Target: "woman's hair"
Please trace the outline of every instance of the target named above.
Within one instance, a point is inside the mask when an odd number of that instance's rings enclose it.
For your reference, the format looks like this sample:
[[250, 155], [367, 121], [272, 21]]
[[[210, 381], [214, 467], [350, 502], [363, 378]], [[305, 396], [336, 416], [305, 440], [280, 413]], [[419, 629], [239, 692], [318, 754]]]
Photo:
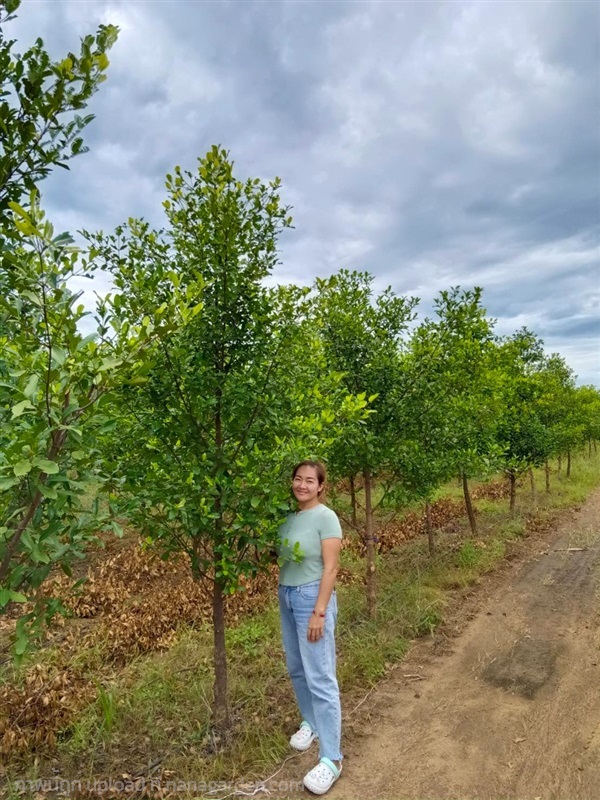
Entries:
[[292, 480], [294, 479], [298, 470], [303, 466], [307, 466], [315, 469], [319, 484], [322, 484], [321, 488], [318, 493], [318, 497], [321, 498], [325, 493], [325, 486], [327, 475], [325, 466], [321, 462], [309, 459], [298, 463], [294, 467], [292, 473]]

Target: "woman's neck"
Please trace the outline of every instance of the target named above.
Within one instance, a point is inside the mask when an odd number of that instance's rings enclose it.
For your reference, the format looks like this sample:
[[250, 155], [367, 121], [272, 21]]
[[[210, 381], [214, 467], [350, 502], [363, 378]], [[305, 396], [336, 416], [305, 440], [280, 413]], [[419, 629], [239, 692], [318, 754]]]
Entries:
[[307, 502], [298, 501], [298, 511], [305, 511], [315, 507], [320, 504], [320, 498], [315, 498], [314, 500], [306, 501]]

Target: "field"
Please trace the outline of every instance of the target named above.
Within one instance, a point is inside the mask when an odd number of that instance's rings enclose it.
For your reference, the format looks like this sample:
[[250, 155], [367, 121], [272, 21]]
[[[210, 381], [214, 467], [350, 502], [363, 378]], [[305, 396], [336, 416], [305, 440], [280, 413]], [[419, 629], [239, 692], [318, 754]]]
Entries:
[[[164, 562], [127, 525], [124, 539], [107, 538], [105, 549], [92, 552], [79, 570], [90, 578], [76, 597], [69, 597], [65, 575], [51, 583], [51, 592], [68, 599], [73, 618], [56, 621], [41, 651], [17, 671], [5, 660], [0, 677], [0, 732], [3, 760], [1, 797], [24, 796], [19, 780], [46, 780], [37, 796], [53, 795], [57, 779], [141, 781], [136, 797], [168, 796], [167, 781], [240, 782], [250, 785], [271, 775], [288, 752], [287, 741], [298, 720], [281, 649], [275, 597], [276, 568], [227, 602], [230, 693], [236, 724], [227, 740], [215, 738], [209, 723], [212, 688], [209, 587], [195, 585], [183, 560]], [[349, 749], [362, 727], [361, 716], [373, 706], [372, 687], [393, 677], [418, 640], [446, 642], [456, 627], [462, 630], [470, 618], [469, 601], [489, 573], [519, 558], [532, 541], [543, 542], [572, 508], [579, 506], [600, 482], [600, 458], [581, 453], [574, 461], [571, 479], [558, 480], [554, 464], [550, 494], [544, 493], [542, 470], [536, 475], [537, 493], [533, 500], [528, 479], [519, 485], [515, 518], [508, 514], [508, 484], [500, 477], [473, 486], [479, 532], [475, 540], [470, 534], [458, 485], [446, 485], [433, 504], [436, 550], [434, 557], [428, 553], [421, 508], [401, 512], [380, 531], [377, 556], [378, 620], [371, 620], [365, 612], [362, 547], [351, 534], [346, 538], [339, 580], [338, 672], [343, 695], [344, 727]], [[0, 632], [5, 643], [12, 621], [4, 618]], [[97, 795], [84, 787], [71, 796]], [[342, 508], [347, 499], [342, 496], [336, 499]]]

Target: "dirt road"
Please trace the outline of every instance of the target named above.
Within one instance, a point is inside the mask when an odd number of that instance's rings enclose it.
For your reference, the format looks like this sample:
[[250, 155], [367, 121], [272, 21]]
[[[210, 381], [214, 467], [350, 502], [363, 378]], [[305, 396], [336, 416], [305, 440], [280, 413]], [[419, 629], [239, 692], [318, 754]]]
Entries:
[[[578, 512], [568, 512], [554, 534], [528, 539], [521, 557], [490, 578], [465, 603], [445, 629], [458, 628], [453, 638], [439, 634], [436, 639], [417, 642], [408, 657], [354, 714], [346, 707], [344, 775], [327, 795], [332, 800], [526, 800], [599, 800], [600, 788], [600, 490], [596, 492]], [[298, 780], [314, 762], [314, 751], [286, 764], [286, 779]]]

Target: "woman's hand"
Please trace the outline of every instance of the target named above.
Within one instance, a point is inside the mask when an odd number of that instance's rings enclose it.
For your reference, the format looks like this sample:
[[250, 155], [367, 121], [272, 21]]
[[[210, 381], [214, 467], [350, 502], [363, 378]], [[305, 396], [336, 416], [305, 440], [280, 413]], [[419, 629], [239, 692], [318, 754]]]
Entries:
[[310, 618], [308, 626], [307, 638], [311, 642], [317, 642], [324, 636], [325, 618], [317, 615], [313, 613]]

